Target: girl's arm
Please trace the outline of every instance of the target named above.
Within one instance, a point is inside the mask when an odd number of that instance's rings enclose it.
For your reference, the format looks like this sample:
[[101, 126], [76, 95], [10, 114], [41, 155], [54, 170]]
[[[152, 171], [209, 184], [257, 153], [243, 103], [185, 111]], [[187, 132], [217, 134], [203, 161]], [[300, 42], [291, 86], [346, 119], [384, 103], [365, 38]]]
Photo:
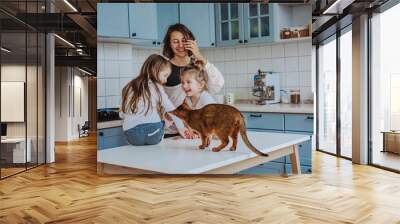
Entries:
[[[159, 91], [160, 89], [161, 99], [161, 104], [165, 109], [166, 112], [170, 112], [176, 109], [176, 108], [169, 99], [162, 86], [163, 85], [158, 85]], [[179, 118], [172, 114], [169, 114], [176, 125], [176, 128], [177, 126], [178, 130], [182, 130], [184, 128], [184, 124]]]
[[217, 67], [216, 67], [211, 63], [207, 61], [205, 68], [204, 68], [208, 75], [208, 81], [207, 86], [208, 84], [208, 90], [211, 94], [215, 94], [219, 92], [222, 88], [224, 84], [224, 78], [220, 71], [219, 71]]

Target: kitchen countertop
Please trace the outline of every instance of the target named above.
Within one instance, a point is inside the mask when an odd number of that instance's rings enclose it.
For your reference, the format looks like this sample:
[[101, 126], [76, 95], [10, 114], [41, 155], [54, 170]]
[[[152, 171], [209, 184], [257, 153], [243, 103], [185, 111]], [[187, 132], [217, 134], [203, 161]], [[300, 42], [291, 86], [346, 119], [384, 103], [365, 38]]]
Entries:
[[[239, 163], [254, 157], [260, 157], [248, 149], [244, 144], [241, 137], [238, 137], [237, 151], [230, 151], [227, 147], [219, 152], [213, 152], [211, 148], [220, 144], [218, 140], [212, 140], [210, 146], [202, 151], [198, 149], [201, 139], [181, 139], [167, 138], [157, 145], [139, 146], [127, 145], [98, 151], [98, 162], [103, 163], [162, 173], [173, 174], [195, 174], [206, 173], [225, 166]], [[272, 159], [274, 153], [287, 147], [309, 140], [310, 136], [306, 135], [279, 133], [256, 132], [248, 131], [248, 137], [251, 143], [262, 152], [270, 154]]]
[[[261, 105], [241, 103], [239, 104], [235, 104], [232, 106], [236, 107], [239, 111], [244, 112], [254, 112], [277, 113], [288, 113], [309, 114], [313, 114], [314, 110], [314, 105], [312, 104], [277, 104]], [[114, 120], [116, 121], [98, 122], [97, 124], [97, 128], [100, 129], [122, 126], [123, 121], [121, 120]]]

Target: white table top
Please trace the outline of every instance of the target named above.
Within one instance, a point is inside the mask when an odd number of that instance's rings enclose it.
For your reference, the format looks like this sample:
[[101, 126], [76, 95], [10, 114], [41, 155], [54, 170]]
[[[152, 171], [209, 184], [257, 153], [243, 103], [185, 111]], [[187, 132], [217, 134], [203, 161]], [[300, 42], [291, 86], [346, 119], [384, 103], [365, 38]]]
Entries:
[[[16, 143], [25, 142], [25, 138], [14, 138], [8, 137], [4, 139], [1, 139], [1, 143]], [[30, 138], [27, 138], [27, 141], [30, 141]]]
[[[237, 150], [233, 152], [228, 150], [231, 143], [226, 148], [219, 152], [212, 152], [211, 148], [219, 144], [219, 140], [212, 140], [210, 147], [199, 151], [198, 147], [201, 143], [200, 139], [188, 140], [190, 139], [181, 139], [175, 140], [171, 138], [165, 139], [158, 145], [146, 146], [134, 146], [130, 145], [102, 150], [98, 150], [97, 155], [98, 162], [157, 172], [172, 174], [197, 174], [201, 173], [258, 156], [248, 149], [242, 141], [240, 136], [238, 140]], [[279, 133], [257, 132], [248, 131], [248, 136], [251, 143], [262, 152], [269, 152], [283, 148], [309, 140], [310, 136], [306, 135]]]

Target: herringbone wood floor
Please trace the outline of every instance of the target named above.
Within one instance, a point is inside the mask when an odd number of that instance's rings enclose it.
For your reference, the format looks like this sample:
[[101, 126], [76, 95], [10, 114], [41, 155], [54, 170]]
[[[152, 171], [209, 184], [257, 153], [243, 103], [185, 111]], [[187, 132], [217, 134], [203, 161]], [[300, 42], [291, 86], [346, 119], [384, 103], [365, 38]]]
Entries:
[[150, 176], [133, 177], [123, 176], [104, 176], [100, 177], [96, 175], [96, 138], [92, 137], [67, 144], [56, 144], [56, 163], [40, 167], [7, 179], [0, 181], [0, 223], [172, 223], [374, 223], [400, 223], [400, 175], [366, 166], [353, 165], [348, 161], [317, 152], [313, 154], [313, 174], [288, 177], [274, 176], [178, 176], [171, 177], [161, 176]]

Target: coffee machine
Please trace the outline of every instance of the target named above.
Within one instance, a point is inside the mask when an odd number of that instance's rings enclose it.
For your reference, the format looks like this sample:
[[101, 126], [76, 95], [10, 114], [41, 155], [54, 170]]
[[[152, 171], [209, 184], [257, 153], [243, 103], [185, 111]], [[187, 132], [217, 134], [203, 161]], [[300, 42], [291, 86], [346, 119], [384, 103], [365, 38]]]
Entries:
[[269, 72], [258, 70], [258, 72], [254, 77], [254, 86], [252, 90], [254, 96], [258, 97], [257, 102], [257, 104], [262, 105], [268, 104], [279, 103], [280, 101], [280, 77], [278, 73]]

